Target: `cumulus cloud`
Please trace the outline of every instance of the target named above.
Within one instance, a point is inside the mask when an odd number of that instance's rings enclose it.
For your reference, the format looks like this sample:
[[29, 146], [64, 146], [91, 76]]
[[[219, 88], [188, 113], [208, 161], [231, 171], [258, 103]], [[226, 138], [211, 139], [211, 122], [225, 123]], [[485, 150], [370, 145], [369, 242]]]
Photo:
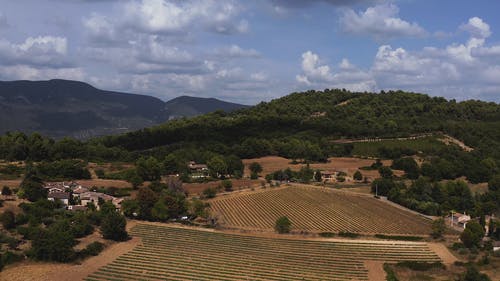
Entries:
[[413, 37], [417, 36], [418, 37], [426, 35], [426, 31], [416, 23], [410, 23], [398, 17], [399, 9], [395, 4], [383, 4], [368, 8], [363, 12], [356, 13], [353, 9], [348, 8], [343, 10], [340, 20], [341, 27], [344, 32], [356, 34], [370, 35], [377, 39], [385, 39], [406, 36]]
[[375, 89], [375, 83], [369, 73], [361, 70], [344, 58], [339, 64], [337, 68], [337, 72], [333, 73], [328, 65], [322, 63], [318, 55], [310, 51], [308, 51], [302, 54], [302, 74], [296, 76], [296, 81], [300, 83], [308, 86], [328, 88], [344, 88], [355, 91], [371, 91]]
[[470, 36], [465, 43], [454, 43], [443, 48], [427, 47], [420, 50], [409, 50], [400, 47], [394, 48], [389, 45], [382, 45], [378, 48], [372, 65], [365, 70], [359, 69], [346, 59], [342, 60], [334, 72], [334, 68], [322, 63], [318, 55], [308, 51], [302, 54], [302, 74], [296, 76], [296, 80], [300, 83], [312, 87], [338, 87], [342, 85], [349, 89], [366, 89], [370, 90], [383, 89], [402, 89], [459, 99], [482, 98], [498, 100], [500, 91], [500, 68], [492, 58], [500, 58], [500, 45], [486, 45], [486, 39], [490, 36], [491, 32], [488, 25], [479, 18], [471, 18], [468, 22], [460, 27], [469, 32]]
[[67, 39], [63, 37], [45, 36], [39, 36], [37, 37], [29, 37], [22, 43], [18, 44], [12, 43], [6, 40], [0, 40], [0, 59], [2, 60], [2, 64], [7, 65], [16, 65], [20, 64], [29, 65], [47, 66], [56, 68], [68, 66], [69, 64], [66, 56], [67, 54]]
[[245, 49], [233, 44], [229, 46], [217, 48], [214, 53], [218, 57], [223, 58], [221, 59], [234, 58], [259, 58], [262, 56], [259, 52], [254, 49]]
[[129, 2], [124, 6], [123, 21], [129, 28], [137, 29], [143, 32], [154, 33], [175, 33], [186, 32], [188, 28], [199, 25], [210, 31], [227, 34], [236, 33], [242, 33], [248, 31], [248, 23], [246, 20], [237, 18], [241, 11], [240, 7], [235, 2], [227, 0], [218, 1], [212, 0], [202, 0], [198, 1], [190, 0], [184, 1], [162, 0], [143, 0], [139, 2], [135, 1]]

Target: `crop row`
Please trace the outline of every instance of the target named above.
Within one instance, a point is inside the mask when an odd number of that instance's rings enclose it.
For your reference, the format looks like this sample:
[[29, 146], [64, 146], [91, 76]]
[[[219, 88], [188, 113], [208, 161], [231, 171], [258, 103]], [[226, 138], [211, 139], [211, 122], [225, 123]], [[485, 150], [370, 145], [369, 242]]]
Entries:
[[317, 232], [338, 232], [342, 231], [358, 233], [379, 233], [413, 235], [426, 235], [431, 232], [430, 221], [422, 217], [379, 201], [371, 197], [354, 195], [343, 192], [334, 192], [325, 189], [293, 186], [287, 188], [255, 193], [237, 195], [224, 198], [218, 198], [210, 202], [212, 213], [217, 216], [221, 225], [230, 228], [272, 230], [276, 219], [282, 216], [287, 216], [291, 221], [293, 230]]
[[409, 242], [358, 242], [354, 241], [338, 242], [268, 238], [214, 232], [147, 224], [139, 224], [131, 230], [131, 234], [142, 238], [142, 243], [132, 250], [88, 276], [87, 280], [254, 280], [258, 281], [271, 280], [279, 281], [284, 280], [368, 280], [368, 273], [363, 263], [367, 260], [402, 261], [406, 260], [439, 261], [438, 257], [423, 243]]

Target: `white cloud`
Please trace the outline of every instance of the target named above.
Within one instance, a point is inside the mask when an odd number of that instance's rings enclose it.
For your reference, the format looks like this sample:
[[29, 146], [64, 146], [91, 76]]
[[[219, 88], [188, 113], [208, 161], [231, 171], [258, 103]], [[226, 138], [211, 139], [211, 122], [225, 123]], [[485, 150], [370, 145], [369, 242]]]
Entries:
[[340, 63], [337, 72], [333, 73], [328, 65], [322, 64], [318, 55], [309, 51], [302, 54], [302, 74], [296, 76], [297, 82], [310, 86], [326, 88], [344, 88], [355, 91], [371, 91], [375, 89], [375, 83], [369, 73], [359, 69], [344, 58]]
[[199, 25], [211, 31], [219, 33], [240, 33], [245, 32], [249, 29], [247, 20], [235, 18], [239, 15], [241, 9], [234, 1], [226, 0], [217, 1], [215, 0], [202, 0], [198, 1], [190, 0], [185, 1], [163, 0], [143, 0], [139, 2], [135, 1], [129, 2], [124, 6], [124, 13], [121, 20], [129, 27], [148, 33], [177, 33], [188, 32], [192, 26]]
[[261, 54], [257, 51], [254, 49], [244, 49], [237, 45], [234, 45], [234, 44], [229, 46], [218, 48], [214, 52], [216, 56], [222, 58], [222, 59], [233, 58], [260, 58]]
[[85, 80], [86, 75], [83, 69], [79, 68], [61, 68], [53, 69], [55, 68], [35, 67], [27, 65], [13, 65], [11, 66], [0, 66], [0, 80], [43, 80], [56, 79], [79, 80]]
[[355, 34], [365, 34], [370, 35], [377, 39], [385, 39], [395, 37], [407, 36], [412, 37], [418, 37], [426, 35], [426, 31], [416, 23], [410, 23], [398, 17], [399, 9], [395, 4], [383, 4], [368, 8], [363, 12], [357, 13], [350, 8], [344, 9], [340, 19], [341, 27], [344, 32]]
[[470, 31], [470, 38], [464, 43], [454, 43], [443, 48], [427, 47], [420, 50], [408, 50], [402, 47], [394, 48], [389, 45], [383, 45], [378, 48], [372, 65], [365, 70], [361, 70], [344, 58], [335, 69], [321, 62], [319, 56], [309, 51], [302, 54], [302, 74], [296, 76], [297, 81], [310, 87], [322, 88], [327, 87], [339, 87], [344, 84], [347, 89], [401, 89], [460, 99], [481, 98], [498, 100], [500, 92], [500, 68], [497, 61], [491, 58], [500, 58], [500, 45], [486, 46], [486, 39], [491, 33], [487, 24], [477, 17], [469, 20], [468, 26], [477, 28]]
[[65, 67], [69, 65], [66, 55], [67, 55], [67, 39], [63, 37], [45, 36], [40, 36], [36, 37], [29, 37], [22, 43], [18, 44], [12, 43], [6, 40], [0, 40], [0, 59], [2, 60], [2, 64], [7, 65], [34, 65], [54, 67]]
[[476, 17], [474, 17], [469, 19], [468, 23], [464, 24], [460, 26], [461, 29], [470, 33], [472, 37], [481, 39], [482, 38], [486, 38], [490, 36], [491, 35], [490, 26], [486, 23], [480, 18]]

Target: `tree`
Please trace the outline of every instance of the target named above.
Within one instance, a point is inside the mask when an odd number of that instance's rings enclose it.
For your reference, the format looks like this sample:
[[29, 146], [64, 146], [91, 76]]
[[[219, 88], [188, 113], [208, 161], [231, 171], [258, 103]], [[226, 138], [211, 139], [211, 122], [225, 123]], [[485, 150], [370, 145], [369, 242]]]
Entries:
[[206, 218], [208, 217], [208, 213], [206, 209], [209, 207], [209, 203], [204, 202], [201, 200], [194, 198], [193, 198], [190, 205], [190, 213], [198, 217]]
[[354, 173], [353, 178], [355, 180], [360, 181], [364, 178], [363, 177], [362, 173], [358, 170]]
[[321, 182], [322, 180], [322, 175], [320, 170], [316, 170], [315, 175], [314, 173], [314, 178], [317, 182]]
[[12, 191], [11, 190], [8, 186], [4, 186], [2, 189], [1, 193], [2, 195], [6, 195], [7, 196], [12, 195]]
[[126, 221], [125, 217], [117, 212], [113, 212], [106, 215], [102, 220], [100, 229], [102, 234], [104, 238], [117, 241], [123, 241], [128, 238], [128, 234], [126, 230]]
[[390, 168], [386, 166], [383, 166], [378, 169], [378, 170], [381, 177], [385, 179], [391, 179], [393, 177], [393, 173], [391, 169]]
[[146, 219], [147, 220], [152, 219], [151, 211], [153, 207], [158, 200], [158, 195], [154, 192], [148, 187], [144, 187], [140, 188], [137, 195], [137, 199], [139, 211], [138, 217], [142, 219]]
[[244, 169], [244, 165], [242, 161], [238, 156], [234, 155], [229, 155], [225, 160], [227, 164], [227, 170], [228, 174], [232, 175], [237, 178], [241, 178], [243, 174]]
[[151, 211], [151, 212], [153, 219], [161, 221], [165, 221], [169, 219], [169, 211], [167, 205], [165, 204], [165, 200], [159, 199], [154, 205]]
[[260, 163], [256, 162], [252, 162], [249, 166], [249, 168], [251, 172], [251, 173], [258, 174], [262, 172], [263, 170], [263, 169]]
[[439, 219], [433, 221], [432, 226], [432, 231], [431, 236], [436, 239], [439, 238], [441, 238], [444, 233], [446, 229], [445, 222], [443, 218], [439, 218]]
[[281, 233], [279, 234], [289, 233], [291, 229], [291, 221], [286, 216], [282, 216], [276, 220], [275, 227], [276, 232]]
[[301, 182], [306, 183], [310, 182], [314, 175], [314, 171], [311, 169], [309, 164], [305, 165], [307, 166], [302, 166], [299, 172], [299, 177], [301, 181]]
[[41, 230], [34, 238], [32, 242], [32, 246], [28, 254], [35, 259], [40, 260], [63, 262], [68, 262], [74, 260], [76, 256], [73, 248], [77, 243], [70, 231], [70, 224], [64, 219], [53, 224], [46, 230]]
[[466, 272], [460, 279], [460, 281], [491, 281], [491, 279], [485, 274], [480, 273], [477, 268], [473, 265], [469, 265]]
[[203, 197], [208, 199], [213, 198], [216, 196], [216, 192], [217, 192], [215, 188], [211, 187], [207, 187], [207, 188], [203, 190]]
[[8, 210], [7, 210], [0, 215], [0, 220], [1, 222], [3, 227], [8, 230], [13, 228], [16, 226], [15, 219], [15, 215], [12, 211]]
[[32, 202], [34, 202], [40, 199], [46, 198], [47, 194], [47, 192], [43, 187], [43, 183], [41, 179], [35, 175], [33, 174], [27, 174], [26, 176], [21, 183], [20, 186], [22, 197], [27, 199]]
[[223, 178], [227, 173], [227, 165], [224, 159], [220, 156], [214, 156], [207, 162], [207, 166], [209, 170], [210, 174], [213, 178]]
[[134, 217], [138, 215], [140, 211], [140, 209], [138, 201], [133, 199], [128, 199], [130, 200], [124, 200], [121, 205], [121, 209], [122, 209], [124, 215], [128, 217]]
[[468, 223], [467, 224], [465, 229], [461, 234], [460, 238], [462, 242], [467, 248], [478, 247], [479, 247], [481, 241], [484, 236], [485, 232], [481, 225], [477, 222], [476, 221], [472, 221]]
[[491, 191], [496, 191], [500, 190], [500, 174], [492, 177], [492, 178], [488, 183], [488, 190]]
[[161, 164], [156, 158], [152, 157], [147, 158], [141, 157], [136, 163], [136, 169], [138, 174], [143, 180], [148, 181], [157, 181], [161, 180], [161, 176], [162, 166]]
[[228, 192], [232, 191], [232, 189], [233, 185], [231, 180], [223, 180], [220, 185], [226, 192]]
[[407, 178], [412, 179], [417, 179], [419, 175], [419, 168], [417, 162], [411, 157], [405, 157], [394, 160], [392, 165], [391, 168], [405, 171]]
[[393, 189], [396, 185], [393, 180], [384, 178], [380, 178], [374, 180], [371, 185], [371, 190], [373, 194], [384, 196], [388, 195], [391, 189]]

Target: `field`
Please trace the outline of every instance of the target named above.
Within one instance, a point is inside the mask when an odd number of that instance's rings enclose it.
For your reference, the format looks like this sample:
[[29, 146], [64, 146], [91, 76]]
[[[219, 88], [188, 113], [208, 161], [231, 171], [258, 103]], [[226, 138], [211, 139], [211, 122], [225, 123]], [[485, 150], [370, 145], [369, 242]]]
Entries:
[[[376, 161], [372, 159], [367, 159], [347, 157], [333, 157], [328, 159], [329, 163], [314, 163], [309, 165], [312, 169], [329, 170], [341, 170], [347, 172], [348, 175], [352, 176], [360, 167], [369, 166]], [[276, 171], [289, 168], [297, 172], [304, 164], [291, 164], [292, 160], [286, 158], [275, 156], [264, 157], [251, 159], [244, 159], [243, 162], [245, 165], [245, 176], [249, 176], [250, 172], [248, 166], [253, 162], [260, 163], [263, 168], [262, 176]], [[378, 171], [374, 170], [375, 171], [361, 171], [363, 175], [375, 178], [379, 176]], [[384, 165], [389, 166], [393, 163], [389, 160], [383, 160]], [[403, 174], [396, 170], [396, 174]]]
[[257, 230], [272, 231], [277, 217], [286, 216], [292, 221], [292, 230], [296, 231], [319, 232], [338, 232], [342, 231], [366, 234], [375, 234], [379, 233], [409, 235], [429, 235], [431, 231], [431, 221], [423, 217], [381, 201], [368, 195], [356, 194], [324, 188], [294, 185], [289, 187], [272, 189], [250, 193], [232, 195], [216, 198], [210, 201], [211, 210], [223, 227], [234, 229]]
[[368, 261], [395, 262], [407, 260], [414, 260], [431, 262], [440, 260], [438, 256], [430, 250], [426, 243], [359, 241], [348, 240], [320, 241], [257, 237], [240, 235], [148, 224], [138, 224], [131, 233], [142, 238], [142, 244], [91, 274], [85, 280], [97, 280], [368, 280], [368, 270], [364, 263]]
[[391, 148], [406, 148], [411, 149], [417, 151], [421, 151], [425, 153], [430, 153], [438, 149], [446, 146], [447, 145], [434, 136], [420, 138], [409, 140], [394, 140], [396, 139], [387, 140], [367, 141], [353, 142], [354, 147], [351, 155], [359, 155], [366, 156], [377, 157], [379, 153], [379, 149], [382, 147]]

